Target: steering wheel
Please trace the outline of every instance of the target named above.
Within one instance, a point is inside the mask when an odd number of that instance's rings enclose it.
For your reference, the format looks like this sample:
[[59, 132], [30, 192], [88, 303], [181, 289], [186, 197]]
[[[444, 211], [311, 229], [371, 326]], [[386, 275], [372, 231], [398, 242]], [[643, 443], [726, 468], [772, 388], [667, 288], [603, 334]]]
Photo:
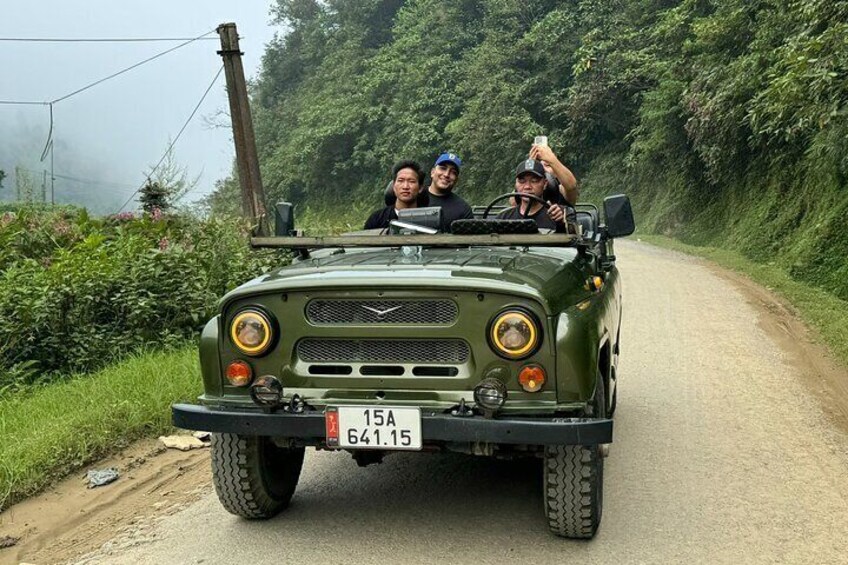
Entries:
[[[520, 199], [524, 198], [535, 201], [543, 205], [543, 209], [547, 209], [549, 204], [544, 199], [532, 194], [516, 192], [511, 192], [513, 193], [504, 194], [497, 197], [488, 204], [482, 216], [483, 219], [487, 219], [492, 207], [498, 202], [514, 197]], [[529, 218], [529, 213], [530, 207], [529, 203], [525, 211], [522, 215], [525, 218]], [[520, 212], [520, 204], [518, 207]]]

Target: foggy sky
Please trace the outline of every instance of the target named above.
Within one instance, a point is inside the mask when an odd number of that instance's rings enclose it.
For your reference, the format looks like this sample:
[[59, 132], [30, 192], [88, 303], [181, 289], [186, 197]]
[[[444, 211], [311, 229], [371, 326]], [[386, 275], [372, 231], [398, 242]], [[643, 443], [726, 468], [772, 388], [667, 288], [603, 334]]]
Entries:
[[[96, 213], [113, 213], [144, 180], [144, 172], [157, 163], [222, 65], [216, 33], [213, 40], [195, 42], [75, 96], [54, 105], [55, 173], [98, 183], [56, 178], [56, 201], [88, 205]], [[247, 79], [258, 73], [264, 46], [279, 29], [268, 25], [270, 0], [146, 0], [142, 2], [118, 2], [111, 0], [0, 0], [0, 38], [197, 37], [224, 22], [237, 23]], [[0, 42], [0, 100], [53, 100], [180, 43], [34, 43]], [[212, 190], [214, 181], [229, 174], [234, 153], [229, 128], [210, 129], [203, 119], [228, 108], [223, 73], [174, 148], [175, 158], [194, 177], [201, 174], [199, 185], [188, 201]], [[46, 106], [0, 106], [0, 168], [8, 173], [0, 199], [7, 200], [14, 195], [14, 166], [32, 169], [40, 184], [40, 171], [49, 167], [49, 161], [38, 162], [48, 132], [49, 114]], [[134, 201], [126, 209], [136, 209]]]

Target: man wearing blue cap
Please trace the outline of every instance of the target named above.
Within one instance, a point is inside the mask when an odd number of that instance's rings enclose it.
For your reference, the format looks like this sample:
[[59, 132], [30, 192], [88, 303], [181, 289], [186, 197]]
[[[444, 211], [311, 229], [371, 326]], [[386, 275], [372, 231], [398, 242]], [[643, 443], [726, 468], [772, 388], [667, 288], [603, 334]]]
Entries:
[[454, 220], [474, 218], [470, 205], [460, 197], [453, 193], [459, 174], [462, 163], [460, 158], [455, 153], [445, 152], [438, 157], [430, 173], [431, 181], [429, 188], [429, 206], [436, 206], [442, 208], [442, 231], [450, 231], [450, 225]]

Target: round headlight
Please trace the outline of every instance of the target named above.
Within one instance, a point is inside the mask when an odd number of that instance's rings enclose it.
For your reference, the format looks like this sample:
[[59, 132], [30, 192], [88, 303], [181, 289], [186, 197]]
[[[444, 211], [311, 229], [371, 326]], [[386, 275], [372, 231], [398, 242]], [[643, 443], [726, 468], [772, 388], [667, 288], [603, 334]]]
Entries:
[[250, 355], [260, 355], [266, 351], [271, 344], [272, 332], [270, 320], [262, 313], [256, 310], [245, 310], [236, 315], [230, 326], [230, 335], [233, 342], [243, 353]]
[[526, 357], [534, 352], [539, 343], [540, 332], [536, 322], [529, 314], [518, 310], [511, 310], [502, 313], [491, 323], [489, 337], [495, 351], [501, 355], [510, 359], [518, 359]]

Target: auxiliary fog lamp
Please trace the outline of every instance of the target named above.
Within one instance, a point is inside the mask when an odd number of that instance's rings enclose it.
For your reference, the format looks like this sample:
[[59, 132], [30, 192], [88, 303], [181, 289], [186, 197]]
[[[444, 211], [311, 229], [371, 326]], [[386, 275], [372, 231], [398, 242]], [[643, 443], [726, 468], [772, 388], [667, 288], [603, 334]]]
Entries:
[[486, 378], [479, 383], [474, 389], [474, 399], [478, 407], [481, 408], [486, 416], [490, 416], [504, 405], [507, 397], [507, 390], [505, 384], [501, 381], [495, 378]]
[[250, 394], [253, 401], [260, 406], [269, 407], [275, 407], [280, 404], [283, 392], [283, 387], [279, 380], [273, 376], [269, 375], [265, 375], [258, 378], [250, 388]]

